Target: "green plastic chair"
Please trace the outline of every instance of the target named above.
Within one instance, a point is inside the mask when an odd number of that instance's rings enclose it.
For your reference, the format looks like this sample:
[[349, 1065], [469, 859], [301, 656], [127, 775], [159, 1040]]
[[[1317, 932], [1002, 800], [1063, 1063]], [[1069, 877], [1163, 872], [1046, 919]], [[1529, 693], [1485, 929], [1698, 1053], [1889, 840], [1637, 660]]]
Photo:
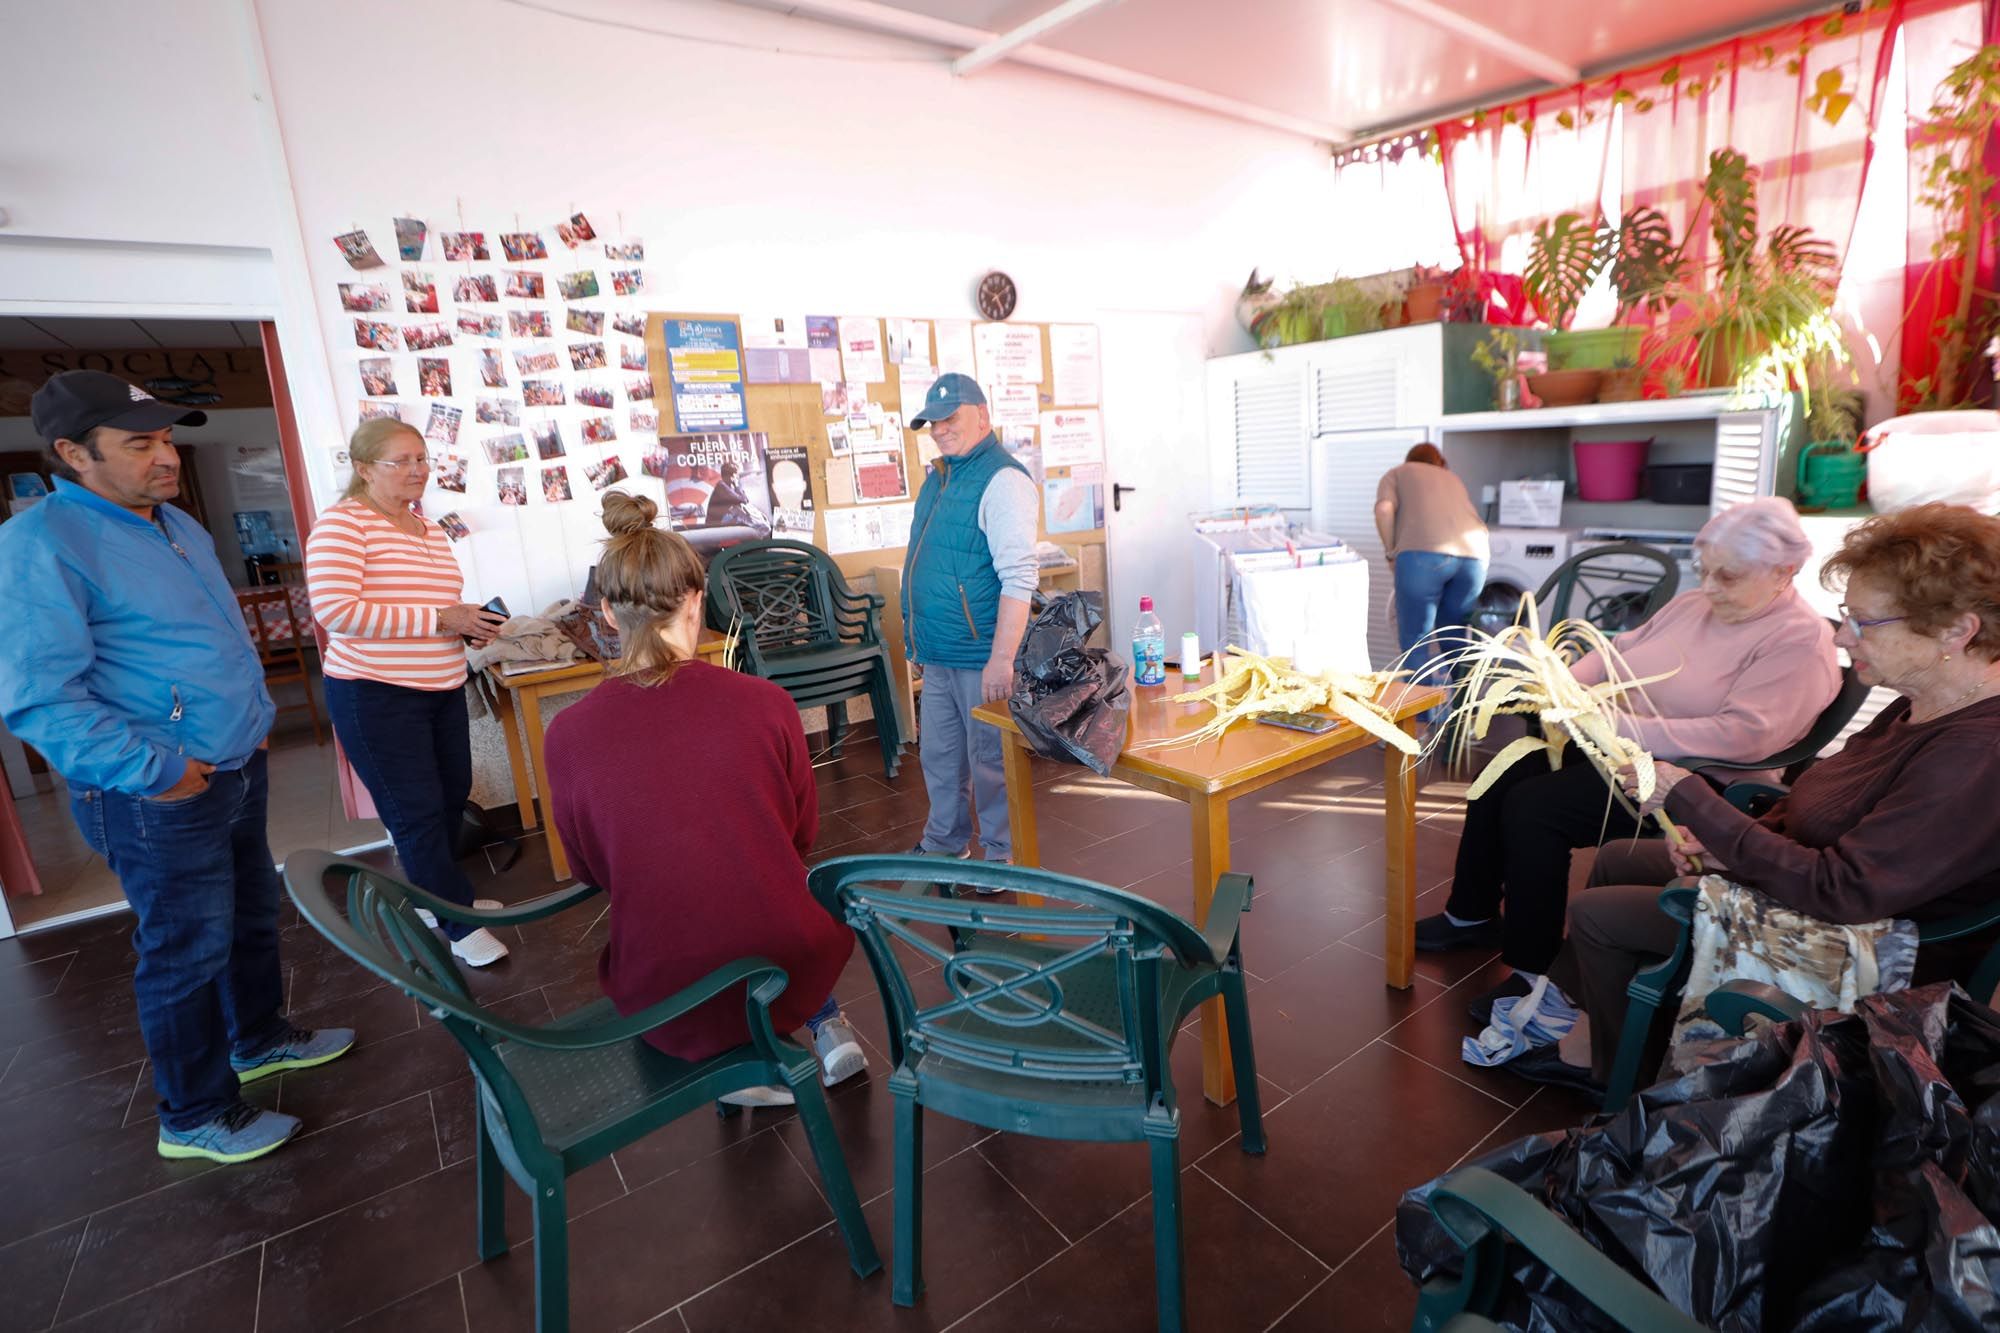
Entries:
[[[566, 1178], [678, 1118], [745, 1087], [781, 1084], [790, 1088], [853, 1269], [864, 1278], [882, 1267], [822, 1096], [816, 1056], [775, 1034], [769, 1008], [787, 985], [783, 970], [761, 958], [739, 959], [638, 1013], [620, 1018], [608, 998], [585, 1006], [538, 1027], [501, 1020], [473, 1000], [442, 939], [416, 917], [420, 907], [444, 919], [492, 927], [525, 924], [553, 916], [597, 894], [596, 886], [579, 885], [498, 911], [474, 911], [440, 899], [361, 862], [323, 851], [299, 851], [286, 859], [285, 885], [302, 916], [346, 955], [425, 1005], [466, 1050], [476, 1083], [477, 1249], [482, 1262], [506, 1253], [502, 1170], [533, 1200], [537, 1333], [556, 1333], [569, 1327]], [[647, 1043], [642, 1035], [740, 984], [746, 987], [751, 1043], [701, 1061], [679, 1061]], [[345, 914], [329, 890], [329, 880], [345, 882]]]
[[1671, 556], [1658, 548], [1638, 542], [1621, 542], [1595, 547], [1571, 557], [1550, 574], [1535, 594], [1535, 602], [1549, 607], [1544, 627], [1569, 617], [1585, 620], [1608, 634], [1639, 627], [1670, 600], [1678, 590], [1679, 567]]
[[784, 539], [744, 542], [719, 554], [708, 571], [706, 616], [713, 627], [739, 633], [741, 670], [779, 683], [801, 707], [827, 706], [831, 753], [840, 753], [846, 728], [845, 701], [863, 695], [870, 699], [887, 776], [897, 776], [902, 742], [888, 654], [879, 627], [880, 595], [854, 593], [829, 555], [809, 544]]
[[[808, 872], [813, 895], [855, 930], [866, 950], [887, 1014], [895, 1129], [893, 1301], [912, 1306], [922, 1290], [921, 1241], [923, 1112], [929, 1110], [993, 1129], [1046, 1138], [1150, 1145], [1158, 1326], [1175, 1332], [1185, 1327], [1177, 1099], [1170, 1066], [1171, 1046], [1189, 1012], [1207, 998], [1221, 996], [1227, 1016], [1244, 1152], [1261, 1155], [1265, 1146], [1237, 926], [1253, 892], [1249, 876], [1222, 875], [1204, 929], [1136, 895], [1039, 869], [984, 862], [949, 862], [952, 886], [936, 886], [939, 858], [916, 855], [864, 855], [831, 859]], [[937, 963], [947, 997], [920, 1003], [904, 962], [909, 954]], [[1041, 896], [1044, 906], [949, 896], [958, 887], [982, 887]]]
[[1527, 1192], [1484, 1168], [1468, 1167], [1444, 1179], [1432, 1194], [1428, 1204], [1440, 1224], [1466, 1248], [1463, 1270], [1457, 1283], [1437, 1280], [1421, 1288], [1411, 1333], [1465, 1333], [1494, 1328], [1509, 1266], [1506, 1249], [1511, 1238], [1568, 1284], [1582, 1301], [1633, 1333], [1701, 1333], [1704, 1327], [1590, 1244]]

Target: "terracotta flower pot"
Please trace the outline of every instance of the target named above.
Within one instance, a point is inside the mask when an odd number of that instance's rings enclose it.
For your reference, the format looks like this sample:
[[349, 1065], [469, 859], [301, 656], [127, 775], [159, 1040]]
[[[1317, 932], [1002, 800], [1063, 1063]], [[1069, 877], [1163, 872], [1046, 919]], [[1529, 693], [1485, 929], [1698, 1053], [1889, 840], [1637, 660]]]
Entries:
[[1603, 403], [1637, 401], [1644, 397], [1644, 371], [1634, 368], [1616, 368], [1603, 371], [1596, 400]]
[[1603, 373], [1597, 370], [1566, 370], [1526, 376], [1529, 389], [1545, 406], [1559, 407], [1580, 405], [1595, 402]]

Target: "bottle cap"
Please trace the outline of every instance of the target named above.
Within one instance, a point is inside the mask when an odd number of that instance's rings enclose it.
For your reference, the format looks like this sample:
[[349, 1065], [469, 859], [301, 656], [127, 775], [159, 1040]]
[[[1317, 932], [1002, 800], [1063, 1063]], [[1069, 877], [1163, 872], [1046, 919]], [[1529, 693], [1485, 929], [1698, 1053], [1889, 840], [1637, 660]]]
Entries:
[[1139, 609], [1143, 612], [1151, 612], [1154, 608], [1153, 599], [1149, 596], [1141, 596], [1139, 600]]

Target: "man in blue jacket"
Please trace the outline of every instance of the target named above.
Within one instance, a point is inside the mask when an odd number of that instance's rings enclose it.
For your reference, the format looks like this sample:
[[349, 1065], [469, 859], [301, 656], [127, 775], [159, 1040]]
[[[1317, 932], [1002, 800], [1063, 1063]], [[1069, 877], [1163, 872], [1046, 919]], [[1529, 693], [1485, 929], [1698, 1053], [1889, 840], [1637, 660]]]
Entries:
[[928, 425], [940, 456], [917, 496], [903, 574], [905, 655], [923, 670], [918, 753], [930, 803], [929, 817], [916, 851], [968, 856], [974, 807], [985, 860], [1011, 860], [1011, 836], [999, 730], [970, 716], [981, 703], [1004, 699], [1011, 691], [1013, 662], [1026, 628], [1038, 574], [1034, 545], [1039, 528], [1040, 498], [1032, 477], [1000, 444], [992, 431], [986, 399], [975, 379], [952, 372], [938, 377], [910, 424], [916, 430]]
[[168, 500], [178, 497], [181, 463], [171, 439], [174, 425], [201, 425], [206, 414], [171, 406], [102, 371], [72, 371], [52, 377], [30, 401], [34, 427], [51, 449], [57, 480], [52, 496], [0, 526], [0, 724], [41, 753], [68, 782], [73, 815], [88, 844], [108, 860], [137, 916], [135, 991], [159, 1102], [158, 1152], [162, 1157], [241, 1162], [274, 1150], [299, 1130], [299, 1119], [246, 1103], [242, 1084], [335, 1059], [353, 1045], [352, 1029], [301, 1030], [284, 1016], [277, 919], [280, 889], [266, 835], [267, 735], [275, 717], [260, 661], [206, 531]]

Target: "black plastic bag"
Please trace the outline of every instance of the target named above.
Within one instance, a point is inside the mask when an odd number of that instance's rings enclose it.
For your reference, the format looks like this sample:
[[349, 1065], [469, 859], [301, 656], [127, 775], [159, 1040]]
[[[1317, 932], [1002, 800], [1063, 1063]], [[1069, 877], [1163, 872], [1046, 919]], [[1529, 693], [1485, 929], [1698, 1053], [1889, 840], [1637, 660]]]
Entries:
[[1044, 757], [1088, 766], [1100, 775], [1108, 775], [1125, 743], [1130, 705], [1127, 666], [1105, 650], [1085, 647], [1089, 638], [1102, 621], [1101, 595], [1094, 592], [1069, 592], [1049, 600], [1030, 625], [1016, 658], [1010, 713], [1033, 749]]

